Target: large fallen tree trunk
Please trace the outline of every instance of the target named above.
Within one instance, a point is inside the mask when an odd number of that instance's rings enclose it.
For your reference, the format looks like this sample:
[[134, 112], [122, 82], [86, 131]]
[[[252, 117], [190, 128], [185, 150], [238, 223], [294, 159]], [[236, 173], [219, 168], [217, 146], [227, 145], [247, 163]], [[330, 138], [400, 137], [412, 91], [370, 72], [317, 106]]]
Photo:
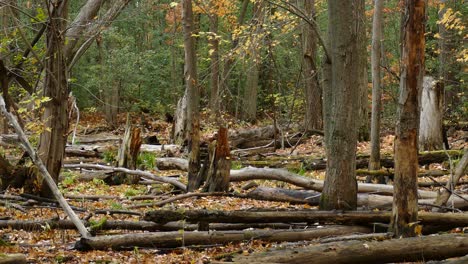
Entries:
[[[168, 223], [163, 225], [148, 221], [128, 221], [108, 220], [96, 225], [88, 221], [83, 221], [83, 224], [87, 227], [92, 227], [94, 231], [105, 230], [129, 230], [150, 231], [154, 232], [159, 231], [176, 231], [180, 230], [193, 231], [198, 230], [198, 224], [188, 224], [182, 221]], [[76, 226], [69, 220], [0, 220], [0, 229], [8, 229], [34, 231], [41, 231], [46, 226], [51, 229], [68, 229], [75, 230]], [[238, 224], [236, 223], [232, 224], [214, 223], [209, 225], [210, 230], [241, 230], [255, 228], [282, 229], [303, 228], [307, 227], [307, 223], [256, 223]]]
[[407, 262], [435, 260], [440, 260], [464, 255], [468, 254], [468, 236], [461, 234], [447, 234], [443, 235], [418, 237], [414, 238], [396, 239], [381, 241], [370, 241], [366, 242], [358, 241], [350, 241], [334, 243], [328, 243], [321, 245], [313, 245], [297, 248], [274, 250], [270, 250], [266, 252], [256, 253], [249, 256], [238, 255], [234, 259], [234, 263], [318, 263], [377, 263], [400, 262]]
[[182, 232], [177, 231], [173, 232], [145, 233], [93, 237], [89, 239], [82, 239], [76, 243], [75, 248], [79, 250], [88, 250], [93, 249], [95, 250], [111, 248], [116, 249], [133, 249], [136, 247], [157, 247], [168, 248], [192, 245], [204, 245], [225, 244], [255, 239], [259, 239], [272, 242], [293, 241], [311, 240], [316, 238], [355, 233], [368, 233], [372, 232], [370, 228], [355, 226], [333, 226], [335, 227], [322, 228], [291, 230], [256, 230], [234, 231], [228, 231], [192, 232], [188, 231]]
[[[286, 170], [278, 169], [248, 167], [238, 170], [231, 170], [231, 175], [230, 180], [233, 182], [237, 181], [260, 180], [276, 180], [286, 182], [309, 190], [322, 191], [324, 182], [321, 180], [310, 179], [290, 172]], [[369, 193], [391, 195], [393, 194], [393, 186], [389, 185], [360, 183], [358, 185], [358, 192], [365, 193]], [[418, 193], [421, 198], [436, 198], [437, 194], [435, 192], [419, 190]]]
[[[313, 223], [317, 222], [326, 223], [357, 224], [368, 224], [377, 222], [384, 223], [389, 223], [391, 212], [352, 211], [346, 212], [307, 210], [283, 211], [227, 211], [205, 210], [193, 210], [182, 212], [167, 210], [157, 210], [155, 211], [148, 211], [143, 218], [143, 220], [163, 224], [168, 222], [184, 220], [189, 222], [226, 223], [257, 223], [280, 222], [306, 222]], [[446, 213], [435, 213], [421, 212], [418, 216], [418, 220], [423, 224], [433, 224], [457, 227], [468, 225], [468, 214]]]
[[131, 170], [124, 168], [107, 166], [103, 165], [93, 164], [65, 164], [63, 168], [75, 169], [84, 168], [89, 169], [106, 170], [110, 170], [116, 172], [123, 172], [128, 174], [137, 175], [147, 179], [149, 179], [160, 182], [172, 184], [174, 186], [186, 192], [186, 186], [176, 179], [168, 177], [160, 176], [156, 176], [151, 173], [145, 171], [137, 170]]

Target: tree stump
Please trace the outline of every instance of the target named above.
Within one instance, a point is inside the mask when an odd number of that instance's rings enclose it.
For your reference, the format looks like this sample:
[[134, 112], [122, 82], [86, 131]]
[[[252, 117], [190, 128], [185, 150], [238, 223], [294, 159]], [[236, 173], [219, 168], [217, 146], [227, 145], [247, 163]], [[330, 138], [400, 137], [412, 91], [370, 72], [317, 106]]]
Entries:
[[[125, 132], [123, 140], [118, 152], [118, 157], [117, 161], [118, 163], [118, 167], [122, 167], [134, 170], [137, 166], [137, 160], [140, 149], [142, 143], [141, 134], [141, 129], [132, 125], [129, 115], [127, 115], [127, 120]], [[134, 184], [138, 183], [140, 177], [137, 175], [127, 175], [124, 173], [118, 173], [117, 176], [113, 180], [114, 183], [127, 183]]]
[[421, 100], [421, 108], [419, 132], [419, 144], [420, 150], [439, 150], [443, 148], [443, 99], [444, 95], [442, 87], [432, 76], [424, 76], [423, 81], [422, 92], [420, 102]]
[[[228, 139], [228, 129], [224, 127], [220, 127], [217, 136], [217, 140], [213, 142], [210, 146], [209, 157], [209, 167], [207, 179], [206, 184], [204, 188], [205, 191], [211, 192], [228, 191], [229, 187], [229, 181], [231, 164], [230, 153], [230, 149]], [[214, 151], [211, 149], [215, 149]]]

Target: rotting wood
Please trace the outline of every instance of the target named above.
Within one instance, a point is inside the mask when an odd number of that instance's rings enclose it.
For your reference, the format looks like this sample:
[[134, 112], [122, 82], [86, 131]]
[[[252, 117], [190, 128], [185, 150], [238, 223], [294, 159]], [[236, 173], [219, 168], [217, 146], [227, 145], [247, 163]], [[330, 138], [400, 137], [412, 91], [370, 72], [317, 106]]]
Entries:
[[216, 145], [214, 153], [210, 153], [210, 157], [208, 173], [206, 183], [204, 190], [211, 192], [219, 192], [217, 191], [226, 192], [229, 190], [229, 178], [231, 165], [230, 148], [228, 140], [228, 129], [225, 127], [220, 127], [217, 134], [217, 139], [215, 143]]
[[[132, 170], [136, 169], [137, 162], [137, 158], [139, 153], [142, 142], [141, 135], [141, 129], [132, 125], [130, 116], [131, 115], [127, 114], [127, 118], [124, 136], [118, 151], [117, 160], [117, 166], [125, 168]], [[117, 184], [122, 183], [136, 184], [139, 180], [139, 176], [130, 174], [128, 175], [123, 172], [117, 172], [116, 175], [112, 176], [112, 182]]]
[[[227, 211], [205, 210], [193, 210], [181, 212], [166, 210], [147, 211], [142, 219], [146, 221], [151, 221], [162, 224], [173, 221], [177, 221], [184, 220], [188, 222], [197, 222], [201, 221], [205, 222], [224, 223], [257, 223], [280, 222], [309, 222], [357, 224], [368, 224], [377, 222], [386, 223], [390, 221], [391, 212], [353, 211], [342, 212], [338, 211], [297, 210], [291, 211], [267, 210], [249, 211]], [[418, 219], [423, 224], [433, 224], [457, 227], [468, 225], [468, 215], [457, 213], [437, 213], [421, 212]]]
[[185, 231], [150, 233], [126, 234], [122, 235], [100, 236], [87, 239], [82, 239], [75, 244], [75, 248], [79, 250], [88, 250], [92, 249], [96, 250], [109, 248], [118, 249], [133, 249], [136, 247], [158, 247], [167, 248], [191, 245], [203, 245], [224, 244], [249, 240], [256, 239], [273, 242], [310, 240], [321, 237], [357, 233], [370, 233], [372, 229], [358, 226], [345, 226], [337, 227], [291, 230], [255, 230], [233, 231], [215, 231], [203, 232], [199, 231], [195, 232]]

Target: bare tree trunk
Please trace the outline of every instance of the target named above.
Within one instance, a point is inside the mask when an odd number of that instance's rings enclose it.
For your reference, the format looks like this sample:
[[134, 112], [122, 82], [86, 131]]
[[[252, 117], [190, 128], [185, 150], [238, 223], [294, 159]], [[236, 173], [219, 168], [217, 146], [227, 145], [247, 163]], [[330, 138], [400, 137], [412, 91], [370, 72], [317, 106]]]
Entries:
[[[65, 39], [62, 33], [66, 30], [66, 25], [68, 4], [66, 0], [55, 0], [49, 8], [51, 9], [48, 28], [47, 29], [47, 48], [45, 78], [43, 95], [51, 99], [46, 103], [42, 119], [48, 129], [43, 132], [40, 136], [38, 151], [41, 158], [54, 181], [57, 182], [62, 165], [69, 126], [68, 119], [68, 103], [69, 89], [67, 79], [67, 69], [63, 51]], [[45, 183], [41, 183], [38, 189], [42, 196], [52, 197], [52, 193]]]
[[243, 119], [247, 121], [255, 121], [257, 112], [257, 97], [259, 86], [258, 84], [259, 80], [260, 50], [261, 42], [259, 35], [261, 31], [261, 27], [263, 22], [263, 7], [264, 3], [261, 1], [254, 2], [252, 23], [253, 33], [250, 37], [251, 38], [250, 45], [250, 54], [248, 59], [247, 80], [244, 93], [244, 104]]
[[210, 32], [213, 34], [209, 38], [210, 65], [211, 71], [211, 79], [210, 108], [214, 113], [218, 113], [220, 104], [219, 89], [219, 76], [220, 78], [219, 69], [219, 39], [217, 35], [218, 33], [218, 14], [210, 14]]
[[368, 40], [366, 36], [366, 24], [365, 5], [365, 1], [360, 1], [356, 4], [358, 4], [357, 11], [359, 12], [358, 17], [359, 21], [357, 30], [358, 42], [357, 41], [359, 56], [358, 72], [359, 80], [358, 78], [359, 93], [358, 100], [359, 98], [358, 107], [358, 141], [368, 141], [370, 136], [369, 125], [369, 113], [368, 108], [369, 104], [368, 99], [368, 78], [367, 55], [367, 50]]
[[[374, 0], [374, 11], [373, 18], [372, 39], [371, 63], [372, 71], [372, 95], [371, 140], [371, 153], [369, 161], [369, 170], [378, 170], [381, 168], [380, 163], [380, 118], [382, 106], [381, 103], [381, 74], [380, 70], [381, 54], [382, 28], [382, 13], [384, 5], [384, 0]], [[383, 183], [383, 180], [381, 176], [378, 183]]]
[[419, 130], [419, 146], [421, 150], [439, 150], [443, 148], [443, 97], [443, 88], [441, 84], [437, 82], [432, 76], [425, 76], [423, 79], [422, 90], [420, 102], [421, 108]]
[[[302, 39], [303, 59], [304, 65], [303, 70], [305, 85], [305, 100], [306, 98], [305, 125], [306, 129], [311, 130], [322, 130], [322, 92], [318, 80], [318, 75], [316, 63], [317, 55], [317, 39], [314, 30], [310, 24], [303, 22], [302, 25]], [[313, 19], [315, 19], [315, 0], [302, 0], [301, 3], [304, 12]]]
[[[137, 168], [137, 160], [140, 149], [142, 143], [141, 134], [141, 128], [133, 126], [129, 114], [127, 114], [127, 118], [124, 137], [119, 149], [117, 161], [119, 167], [127, 168], [133, 170]], [[127, 175], [124, 173], [118, 173], [119, 183], [125, 182], [130, 184], [134, 184], [138, 183], [140, 177], [133, 175]]]
[[390, 230], [398, 237], [416, 236], [418, 215], [417, 193], [418, 149], [419, 107], [419, 99], [423, 78], [424, 70], [425, 34], [425, 0], [405, 0], [403, 10], [404, 14], [401, 27], [402, 35], [402, 42], [400, 92], [395, 142], [395, 176], [394, 183], [395, 193], [393, 203], [393, 208], [391, 225]]
[[182, 0], [182, 9], [183, 14], [182, 18], [184, 31], [184, 39], [185, 61], [184, 76], [186, 84], [187, 96], [187, 120], [186, 137], [188, 144], [188, 149], [190, 154], [189, 159], [188, 184], [187, 188], [189, 192], [200, 188], [201, 182], [198, 177], [200, 168], [200, 138], [199, 115], [199, 106], [200, 90], [197, 78], [195, 41], [192, 35], [193, 29], [193, 21], [192, 0]]
[[325, 107], [325, 135], [327, 158], [327, 167], [325, 183], [321, 199], [320, 208], [325, 210], [338, 209], [352, 210], [357, 208], [357, 184], [355, 174], [356, 164], [357, 124], [356, 113], [358, 105], [360, 62], [360, 54], [357, 42], [359, 24], [362, 20], [360, 12], [356, 7], [360, 5], [362, 0], [345, 1], [335, 0], [329, 0], [328, 12], [329, 16], [329, 35], [331, 66], [328, 71], [324, 70], [326, 79], [331, 78], [329, 86], [323, 86], [330, 90], [325, 92], [324, 104], [330, 104]]

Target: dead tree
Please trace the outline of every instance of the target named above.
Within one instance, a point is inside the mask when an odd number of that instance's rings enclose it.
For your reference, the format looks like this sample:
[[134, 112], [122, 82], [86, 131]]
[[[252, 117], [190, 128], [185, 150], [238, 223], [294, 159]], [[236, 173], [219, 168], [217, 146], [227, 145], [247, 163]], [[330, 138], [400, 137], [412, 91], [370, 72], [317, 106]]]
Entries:
[[228, 139], [228, 129], [224, 127], [220, 127], [217, 135], [217, 139], [214, 143], [216, 146], [214, 153], [210, 153], [210, 158], [209, 167], [206, 185], [205, 186], [205, 190], [209, 192], [228, 191], [229, 187], [231, 162], [230, 155], [230, 149]]

